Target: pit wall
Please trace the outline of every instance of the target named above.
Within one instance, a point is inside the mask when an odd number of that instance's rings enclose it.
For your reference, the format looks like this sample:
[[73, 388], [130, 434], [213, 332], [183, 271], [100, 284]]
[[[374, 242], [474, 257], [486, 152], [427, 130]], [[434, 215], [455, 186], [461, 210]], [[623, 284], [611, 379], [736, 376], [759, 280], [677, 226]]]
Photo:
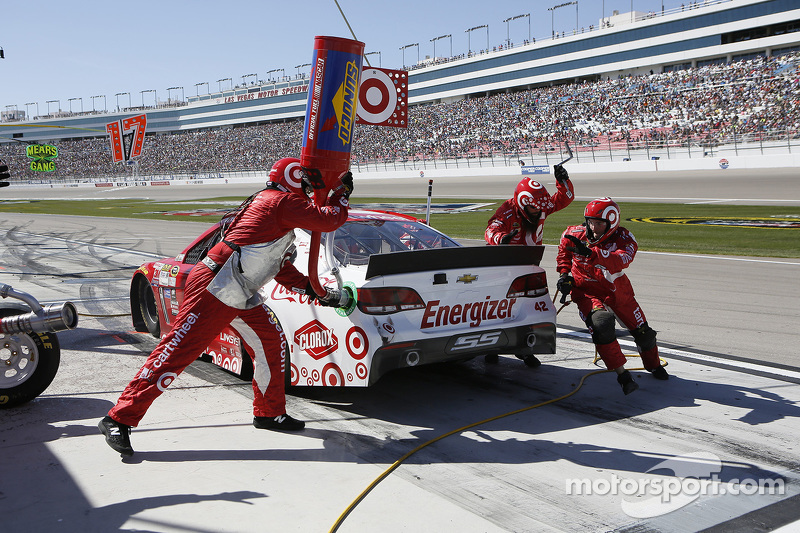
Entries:
[[[738, 156], [721, 151], [712, 157], [685, 159], [670, 159], [600, 162], [569, 162], [567, 168], [571, 174], [616, 172], [655, 172], [698, 171], [724, 171], [728, 169], [751, 169], [756, 170], [785, 168], [797, 170], [800, 177], [800, 153], [794, 154], [759, 155]], [[221, 177], [205, 178], [200, 176], [196, 179], [172, 179], [168, 176], [143, 176], [137, 180], [126, 180], [118, 179], [106, 181], [76, 182], [66, 183], [62, 182], [14, 183], [15, 187], [24, 188], [125, 187], [148, 186], [187, 186], [218, 185], [224, 183], [240, 184], [266, 182], [268, 172], [263, 172], [244, 177], [233, 177], [227, 178], [222, 174], [216, 174]], [[522, 176], [522, 167], [517, 165], [504, 167], [500, 166], [493, 166], [461, 168], [432, 168], [429, 164], [428, 168], [361, 172], [354, 168], [353, 172], [357, 179], [449, 178], [472, 176]], [[532, 177], [541, 174], [530, 167]], [[545, 167], [549, 173], [552, 167]]]

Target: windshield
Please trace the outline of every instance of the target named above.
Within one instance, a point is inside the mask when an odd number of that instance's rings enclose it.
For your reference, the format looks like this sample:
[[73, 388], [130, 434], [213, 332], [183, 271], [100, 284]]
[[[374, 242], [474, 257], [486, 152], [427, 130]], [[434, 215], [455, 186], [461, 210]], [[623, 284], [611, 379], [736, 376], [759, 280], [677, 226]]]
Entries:
[[445, 235], [420, 223], [408, 220], [396, 221], [374, 220], [361, 220], [359, 221], [348, 221], [335, 232], [333, 252], [336, 259], [343, 265], [366, 265], [370, 255], [392, 252], [437, 248], [456, 247], [460, 245]]

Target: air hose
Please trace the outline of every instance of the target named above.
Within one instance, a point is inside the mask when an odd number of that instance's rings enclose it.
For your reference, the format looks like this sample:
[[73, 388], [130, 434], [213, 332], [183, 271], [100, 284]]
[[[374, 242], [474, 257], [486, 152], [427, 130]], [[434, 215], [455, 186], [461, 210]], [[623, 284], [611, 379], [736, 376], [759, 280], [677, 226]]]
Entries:
[[[445, 438], [487, 423], [563, 400], [577, 393], [589, 377], [600, 374], [611, 372], [611, 370], [595, 370], [584, 375], [574, 389], [567, 394], [526, 407], [512, 411], [476, 422], [451, 431], [434, 438], [420, 445], [408, 452], [397, 460], [374, 480], [356, 497], [339, 517], [329, 531], [335, 533], [347, 517], [355, 508], [377, 485], [387, 477], [412, 455], [428, 446]], [[595, 350], [593, 364], [597, 363], [599, 356]], [[566, 302], [558, 311], [562, 309], [571, 302]], [[642, 367], [629, 370], [646, 370]], [[638, 354], [626, 357], [640, 357]], [[664, 367], [668, 364], [662, 360]]]

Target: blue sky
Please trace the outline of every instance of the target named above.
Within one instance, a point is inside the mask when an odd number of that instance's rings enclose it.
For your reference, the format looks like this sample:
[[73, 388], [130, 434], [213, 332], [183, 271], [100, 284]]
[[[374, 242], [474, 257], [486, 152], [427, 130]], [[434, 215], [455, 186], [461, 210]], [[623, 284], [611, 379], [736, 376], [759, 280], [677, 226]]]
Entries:
[[[165, 0], [113, 1], [82, 0], [78, 2], [39, 0], [35, 2], [3, 2], [0, 42], [6, 57], [0, 61], [0, 110], [17, 109], [36, 114], [36, 104], [41, 115], [57, 109], [78, 111], [107, 108], [111, 111], [117, 103], [139, 105], [181, 97], [181, 88], [184, 96], [206, 93], [207, 88], [226, 88], [232, 82], [217, 80], [231, 78], [236, 85], [249, 73], [266, 80], [270, 69], [284, 69], [271, 75], [297, 75], [296, 66], [310, 62], [315, 34], [352, 37], [333, 0], [248, 1]], [[528, 20], [533, 38], [549, 38], [552, 29], [570, 32], [576, 25], [576, 9], [573, 5], [547, 10], [568, 0], [435, 1], [409, 0], [394, 3], [378, 0], [338, 0], [358, 39], [366, 43], [365, 52], [381, 52], [367, 56], [372, 65], [401, 69], [404, 55], [406, 65], [433, 54], [435, 44], [437, 56], [452, 54], [467, 53], [468, 41], [473, 50], [486, 46], [487, 29], [464, 31], [487, 24], [490, 46], [500, 45], [508, 36], [517, 44], [528, 38]], [[587, 27], [613, 11], [660, 11], [680, 8], [681, 0], [579, 0], [577, 9], [578, 25]], [[504, 19], [529, 14], [507, 23]], [[448, 34], [452, 38], [430, 40]], [[400, 51], [402, 46], [419, 43]]]

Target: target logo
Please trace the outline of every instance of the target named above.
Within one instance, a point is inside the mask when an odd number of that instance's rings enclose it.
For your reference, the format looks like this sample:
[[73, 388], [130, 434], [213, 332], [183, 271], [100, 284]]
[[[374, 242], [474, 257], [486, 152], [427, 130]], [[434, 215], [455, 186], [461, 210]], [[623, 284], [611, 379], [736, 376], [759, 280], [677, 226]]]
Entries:
[[323, 368], [322, 375], [323, 386], [345, 386], [343, 371], [334, 363], [328, 363]]
[[347, 332], [345, 341], [347, 350], [348, 352], [354, 359], [359, 360], [365, 357], [369, 349], [369, 344], [367, 336], [364, 330], [357, 326], [353, 326]]
[[408, 84], [408, 76], [406, 71], [375, 68], [366, 68], [362, 72], [357, 113], [357, 123], [362, 124], [407, 128]]
[[173, 372], [166, 372], [158, 378], [157, 382], [157, 386], [160, 391], [165, 392], [167, 387], [177, 378], [177, 374]]

